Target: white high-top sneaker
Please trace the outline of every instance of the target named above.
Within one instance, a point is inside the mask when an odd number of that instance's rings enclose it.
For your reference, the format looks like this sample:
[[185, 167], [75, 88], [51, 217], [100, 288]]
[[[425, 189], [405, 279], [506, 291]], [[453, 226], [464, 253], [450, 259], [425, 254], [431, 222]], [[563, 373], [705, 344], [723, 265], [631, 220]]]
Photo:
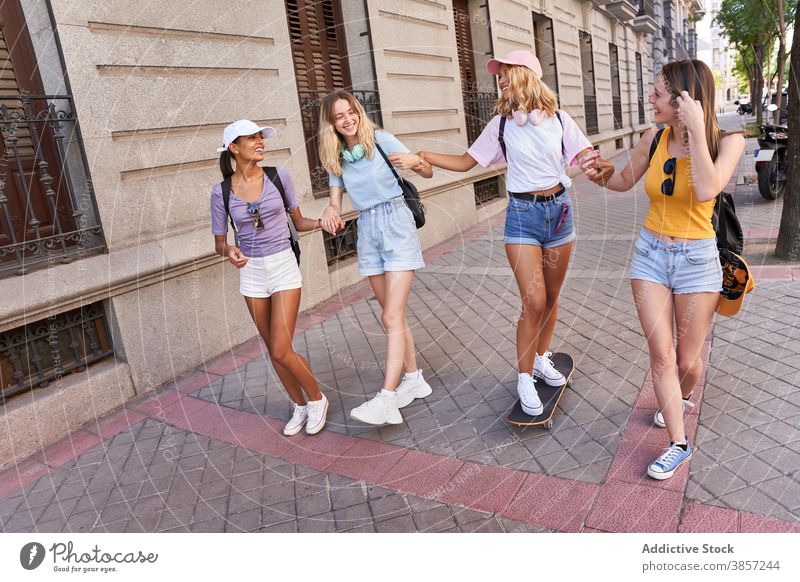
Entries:
[[306, 422], [308, 417], [307, 406], [300, 406], [295, 403], [293, 407], [293, 413], [291, 418], [283, 430], [284, 434], [288, 436], [292, 436], [295, 435], [301, 431]]
[[328, 409], [328, 400], [323, 393], [321, 400], [307, 402], [307, 409], [308, 417], [306, 425], [306, 433], [312, 435], [321, 431], [326, 422], [326, 417]]
[[522, 410], [527, 414], [531, 416], [537, 416], [543, 413], [544, 407], [539, 397], [535, 387], [535, 382], [532, 376], [526, 373], [519, 374], [517, 389], [521, 403]]
[[534, 375], [536, 379], [541, 379], [550, 386], [555, 387], [563, 386], [566, 382], [565, 377], [555, 368], [551, 359], [552, 351], [548, 351], [542, 355], [536, 354], [534, 365]]
[[432, 389], [429, 384], [425, 381], [421, 369], [414, 372], [405, 374], [401, 382], [396, 389], [397, 407], [402, 408], [409, 405], [415, 398], [424, 398], [428, 396], [432, 393]]

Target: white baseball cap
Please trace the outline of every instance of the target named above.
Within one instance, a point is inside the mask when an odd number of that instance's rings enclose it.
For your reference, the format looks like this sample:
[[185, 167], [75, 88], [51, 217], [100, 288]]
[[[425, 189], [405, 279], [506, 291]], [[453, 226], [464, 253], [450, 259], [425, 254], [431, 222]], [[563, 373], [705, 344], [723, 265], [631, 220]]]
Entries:
[[240, 119], [228, 125], [223, 132], [223, 147], [217, 149], [218, 154], [227, 150], [230, 144], [235, 141], [238, 137], [250, 135], [260, 132], [264, 138], [271, 138], [277, 131], [273, 128], [268, 126], [260, 127], [252, 121], [245, 119]]

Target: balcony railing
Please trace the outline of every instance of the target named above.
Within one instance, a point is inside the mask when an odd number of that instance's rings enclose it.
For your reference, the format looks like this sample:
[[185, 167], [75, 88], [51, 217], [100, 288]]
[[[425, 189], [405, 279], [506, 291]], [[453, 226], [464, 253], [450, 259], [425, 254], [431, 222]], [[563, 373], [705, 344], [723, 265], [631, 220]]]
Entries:
[[57, 315], [14, 329], [0, 333], [0, 405], [14, 396], [32, 389], [47, 386], [50, 382], [74, 371], [82, 371], [90, 364], [113, 354], [111, 338], [102, 301]]
[[501, 197], [500, 178], [496, 176], [494, 177], [478, 181], [474, 183], [474, 192], [476, 205], [480, 205], [487, 202]]
[[491, 119], [493, 115], [493, 110], [497, 100], [497, 94], [493, 92], [483, 92], [469, 91], [463, 94], [465, 113], [468, 145], [472, 145], [486, 125]]
[[345, 227], [334, 236], [324, 231], [324, 244], [328, 266], [332, 265], [337, 262], [356, 255], [358, 234], [357, 225], [357, 219], [351, 219], [345, 223]]
[[15, 273], [21, 275], [36, 267], [61, 263], [69, 263], [76, 259], [105, 249], [105, 242], [98, 218], [93, 189], [87, 166], [71, 95], [3, 95], [0, 99], [0, 131], [3, 141], [3, 155], [0, 159], [0, 276]]
[[[303, 91], [299, 92], [300, 108], [308, 158], [313, 193], [315, 197], [323, 197], [328, 195], [328, 182], [327, 173], [322, 166], [319, 156], [318, 147], [319, 118], [321, 103], [324, 98], [332, 90], [325, 90]], [[382, 116], [378, 91], [351, 91], [364, 107], [370, 118], [378, 125], [382, 125]]]

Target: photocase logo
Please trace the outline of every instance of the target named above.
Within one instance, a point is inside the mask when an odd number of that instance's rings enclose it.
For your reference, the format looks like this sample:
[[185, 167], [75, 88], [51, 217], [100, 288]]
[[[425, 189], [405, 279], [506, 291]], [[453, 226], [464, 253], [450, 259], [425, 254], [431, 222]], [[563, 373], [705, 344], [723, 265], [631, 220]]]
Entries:
[[41, 544], [34, 541], [23, 546], [20, 553], [20, 562], [23, 568], [27, 570], [33, 570], [40, 566], [45, 557], [45, 547]]

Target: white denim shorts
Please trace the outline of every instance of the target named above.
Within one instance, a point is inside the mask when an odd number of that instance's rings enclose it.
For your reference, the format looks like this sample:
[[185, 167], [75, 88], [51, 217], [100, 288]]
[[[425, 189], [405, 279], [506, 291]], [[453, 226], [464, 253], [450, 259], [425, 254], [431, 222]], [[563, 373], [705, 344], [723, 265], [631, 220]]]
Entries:
[[277, 292], [290, 289], [302, 288], [302, 276], [292, 248], [264, 257], [249, 257], [247, 264], [240, 269], [240, 292], [243, 296], [257, 298], [267, 298]]

